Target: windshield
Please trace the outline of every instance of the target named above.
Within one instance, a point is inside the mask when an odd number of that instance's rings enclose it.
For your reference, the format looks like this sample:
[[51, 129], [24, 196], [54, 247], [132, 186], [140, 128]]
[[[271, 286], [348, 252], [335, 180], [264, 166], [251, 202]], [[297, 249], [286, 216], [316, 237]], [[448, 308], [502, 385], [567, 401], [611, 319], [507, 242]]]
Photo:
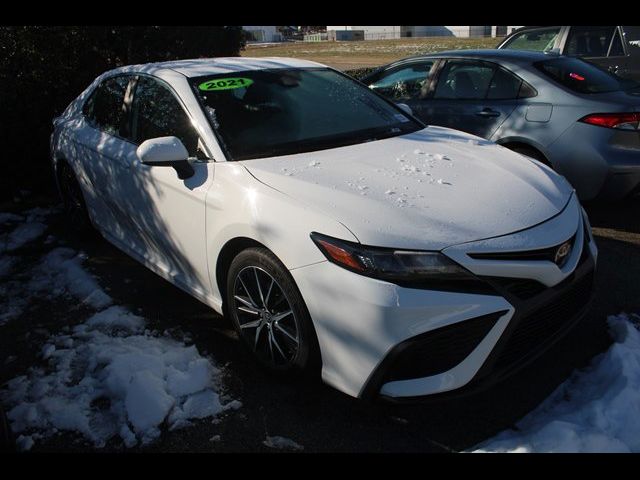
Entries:
[[579, 59], [566, 58], [557, 58], [534, 63], [535, 67], [558, 83], [576, 92], [586, 94], [602, 93], [634, 89], [638, 88], [639, 84], [631, 79], [624, 79], [606, 71], [595, 65]]
[[194, 78], [191, 83], [215, 132], [232, 160], [241, 160], [298, 153], [332, 148], [401, 135], [419, 130], [424, 127], [392, 104], [381, 98], [356, 81], [328, 68], [310, 68], [306, 69], [277, 69], [248, 71]]

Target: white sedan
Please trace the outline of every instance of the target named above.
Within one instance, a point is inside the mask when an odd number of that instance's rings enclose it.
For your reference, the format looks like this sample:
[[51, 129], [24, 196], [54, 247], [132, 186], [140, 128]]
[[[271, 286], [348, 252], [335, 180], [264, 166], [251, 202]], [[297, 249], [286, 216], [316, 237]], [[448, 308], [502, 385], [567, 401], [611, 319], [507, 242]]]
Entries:
[[587, 219], [571, 186], [560, 176], [539, 163], [480, 138], [450, 129], [422, 125], [404, 106], [391, 103], [349, 77], [318, 63], [282, 58], [223, 58], [178, 61], [124, 67], [101, 74], [55, 121], [50, 147], [58, 184], [72, 226], [93, 226], [109, 241], [169, 281], [231, 319], [243, 343], [265, 369], [287, 376], [320, 371], [324, 381], [351, 396], [403, 400], [435, 394], [471, 392], [506, 377], [538, 356], [581, 318], [591, 297], [597, 251]]

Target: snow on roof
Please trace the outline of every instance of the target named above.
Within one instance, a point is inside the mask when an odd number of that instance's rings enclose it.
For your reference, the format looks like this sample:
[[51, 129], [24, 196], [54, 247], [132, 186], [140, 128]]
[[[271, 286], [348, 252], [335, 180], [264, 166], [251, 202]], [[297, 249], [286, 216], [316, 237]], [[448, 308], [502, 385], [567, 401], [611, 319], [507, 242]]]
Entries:
[[311, 61], [282, 57], [262, 57], [258, 58], [248, 57], [221, 57], [219, 58], [191, 59], [152, 63], [122, 67], [112, 72], [129, 72], [134, 71], [148, 73], [153, 73], [163, 70], [174, 70], [188, 77], [232, 73], [242, 71], [281, 68], [296, 68], [325, 67], [325, 65]]

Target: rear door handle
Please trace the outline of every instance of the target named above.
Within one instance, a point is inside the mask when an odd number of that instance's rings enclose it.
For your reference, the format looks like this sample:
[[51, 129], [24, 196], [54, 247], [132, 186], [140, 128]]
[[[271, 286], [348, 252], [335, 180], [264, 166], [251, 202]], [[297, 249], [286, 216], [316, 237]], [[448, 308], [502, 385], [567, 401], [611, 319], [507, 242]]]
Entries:
[[500, 112], [489, 108], [486, 108], [482, 110], [475, 113], [475, 115], [482, 117], [488, 118], [489, 117], [498, 117], [500, 116]]

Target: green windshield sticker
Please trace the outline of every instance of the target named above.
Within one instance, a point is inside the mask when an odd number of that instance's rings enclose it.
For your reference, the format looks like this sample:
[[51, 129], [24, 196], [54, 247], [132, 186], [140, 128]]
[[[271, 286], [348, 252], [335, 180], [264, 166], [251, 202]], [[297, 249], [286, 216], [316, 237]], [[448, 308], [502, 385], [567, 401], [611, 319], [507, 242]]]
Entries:
[[245, 88], [253, 84], [253, 80], [246, 78], [224, 78], [222, 79], [216, 79], [210, 80], [202, 83], [197, 87], [201, 90], [206, 91], [229, 90], [230, 89]]

